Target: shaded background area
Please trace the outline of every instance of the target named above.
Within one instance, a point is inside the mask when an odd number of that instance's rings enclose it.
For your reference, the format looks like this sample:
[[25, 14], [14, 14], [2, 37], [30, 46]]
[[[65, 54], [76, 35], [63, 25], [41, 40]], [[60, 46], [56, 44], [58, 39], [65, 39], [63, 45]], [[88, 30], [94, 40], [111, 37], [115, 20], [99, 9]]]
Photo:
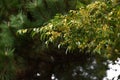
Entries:
[[[35, 60], [31, 59], [27, 61], [29, 62], [26, 64], [27, 68], [28, 69], [24, 70], [26, 72], [21, 72], [21, 76], [19, 73], [17, 80], [48, 80], [113, 80], [111, 79], [115, 80], [120, 79], [120, 68], [119, 57], [117, 60], [113, 61], [107, 60], [96, 56], [92, 56], [88, 55], [90, 57], [86, 57], [82, 55], [83, 56], [75, 57], [74, 55], [74, 58], [70, 56], [64, 57], [63, 61], [60, 61], [60, 55], [58, 60], [58, 55], [56, 59], [53, 60], [53, 57], [51, 57], [50, 56], [51, 61], [43, 61], [39, 59]], [[54, 55], [54, 59], [55, 57]]]

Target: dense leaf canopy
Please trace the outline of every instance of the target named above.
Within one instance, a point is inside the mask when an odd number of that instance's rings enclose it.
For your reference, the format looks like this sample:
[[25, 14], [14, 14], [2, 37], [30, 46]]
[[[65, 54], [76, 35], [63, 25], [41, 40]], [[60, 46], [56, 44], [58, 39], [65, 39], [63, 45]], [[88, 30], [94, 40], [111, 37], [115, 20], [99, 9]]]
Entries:
[[[33, 38], [36, 34], [39, 34], [41, 40], [44, 40], [45, 44], [48, 45], [52, 43], [60, 48], [64, 46], [65, 48], [66, 46], [66, 54], [69, 50], [70, 51], [77, 49], [81, 51], [81, 52], [85, 51], [88, 53], [97, 53], [107, 57], [110, 57], [111, 55], [120, 54], [120, 25], [120, 8], [119, 6], [115, 6], [111, 4], [108, 4], [104, 2], [97, 1], [95, 2], [90, 4], [77, 10], [70, 10], [69, 13], [64, 15], [58, 14], [53, 18], [55, 19], [50, 20], [47, 25], [45, 25], [39, 28], [35, 28], [32, 30], [32, 34]], [[23, 33], [27, 32], [27, 28], [26, 30], [20, 30], [17, 32], [23, 32]]]

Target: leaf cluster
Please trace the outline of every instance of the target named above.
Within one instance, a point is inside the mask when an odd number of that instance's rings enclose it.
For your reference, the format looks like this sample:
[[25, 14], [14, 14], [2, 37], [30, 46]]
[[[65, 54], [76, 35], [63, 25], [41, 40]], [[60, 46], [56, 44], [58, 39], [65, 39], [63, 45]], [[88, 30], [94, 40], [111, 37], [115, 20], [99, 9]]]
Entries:
[[45, 44], [54, 43], [60, 48], [60, 47], [65, 46], [66, 48], [66, 52], [69, 51], [73, 50], [78, 49], [82, 52], [83, 51], [85, 51], [89, 53], [95, 53], [103, 55], [109, 57], [115, 53], [120, 54], [120, 25], [120, 6], [112, 7], [112, 3], [111, 5], [104, 2], [96, 1], [95, 2], [88, 5], [79, 9], [80, 10], [70, 10], [68, 14], [64, 15], [59, 14], [54, 17], [54, 19], [50, 20], [49, 23], [41, 28], [34, 28], [33, 30], [33, 34], [40, 34], [40, 38], [45, 41]]

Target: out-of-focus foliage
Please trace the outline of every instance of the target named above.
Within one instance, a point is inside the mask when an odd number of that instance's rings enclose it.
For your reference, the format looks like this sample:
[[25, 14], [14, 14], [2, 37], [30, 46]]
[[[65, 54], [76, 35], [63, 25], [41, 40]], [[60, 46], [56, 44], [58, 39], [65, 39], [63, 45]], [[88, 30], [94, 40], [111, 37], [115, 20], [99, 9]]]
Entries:
[[[66, 47], [66, 52], [69, 51], [73, 50], [78, 49], [82, 52], [83, 51], [85, 51], [89, 53], [96, 53], [100, 54], [104, 56], [110, 57], [112, 54], [114, 57], [114, 54], [120, 54], [120, 15], [120, 5], [114, 6], [112, 4], [108, 4], [104, 2], [97, 1], [95, 2], [90, 4], [77, 10], [70, 10], [70, 12], [68, 14], [64, 15], [59, 14], [54, 17], [54, 19], [50, 20], [49, 23], [41, 28], [34, 28], [32, 32], [33, 37], [36, 34], [40, 34], [40, 39], [45, 41], [45, 44], [56, 43], [54, 44], [58, 46], [58, 48], [60, 48], [64, 46]], [[24, 30], [23, 31], [24, 33]]]
[[[41, 43], [40, 43], [35, 40], [35, 41], [33, 40], [32, 42], [37, 42], [33, 45], [31, 42], [31, 38], [29, 35], [31, 34], [21, 36], [16, 34], [17, 30], [23, 28], [28, 28], [41, 26], [45, 22], [52, 18], [56, 13], [60, 13], [65, 14], [71, 9], [75, 9], [77, 0], [0, 0], [0, 80], [14, 80], [13, 78], [17, 77], [14, 75], [19, 75], [26, 72], [23, 70], [27, 69], [26, 66], [20, 68], [20, 66], [26, 64], [21, 62], [28, 61], [26, 60], [28, 59], [32, 56], [31, 55], [35, 55], [35, 57], [31, 57], [36, 59], [41, 54], [38, 54], [42, 52], [40, 48], [43, 47]], [[34, 52], [30, 53], [32, 51], [28, 51], [28, 47]], [[22, 61], [21, 60], [21, 55], [23, 59], [25, 56], [24, 60]], [[35, 47], [32, 50], [31, 48]], [[37, 52], [37, 56], [35, 53]], [[39, 43], [39, 45], [38, 47], [38, 43]], [[72, 6], [71, 4], [72, 2]], [[31, 47], [29, 47], [30, 45]], [[25, 57], [27, 56], [27, 58]]]
[[15, 63], [13, 63], [14, 57], [13, 55], [15, 54], [13, 54], [14, 50], [13, 46], [14, 42], [14, 39], [10, 32], [9, 28], [7, 24], [8, 23], [4, 24], [1, 24], [0, 26], [1, 30], [0, 35], [0, 79], [3, 80], [9, 80], [7, 79], [12, 80], [13, 80], [14, 76], [13, 78], [15, 69], [13, 64]]
[[[118, 56], [113, 54], [115, 53], [119, 54], [120, 46], [120, 39], [119, 41], [120, 35], [120, 26], [119, 28], [120, 22], [120, 9], [117, 0], [112, 2], [109, 2], [112, 0], [97, 0], [99, 1], [106, 1], [105, 3], [103, 2], [96, 2], [94, 3], [95, 0], [0, 0], [0, 80], [14, 80], [16, 77], [16, 80], [30, 80], [37, 76], [36, 75], [36, 74], [39, 69], [41, 73], [41, 76], [40, 80], [50, 80], [52, 76], [48, 76], [48, 74], [51, 75], [51, 71], [56, 65], [63, 64], [68, 61], [72, 58], [77, 55], [79, 59], [84, 59], [82, 60], [78, 60], [81, 61], [87, 64], [85, 58], [89, 59], [89, 54], [77, 54], [81, 52], [86, 53], [98, 53], [102, 55], [104, 55], [108, 57], [112, 55], [112, 53], [114, 56]], [[73, 53], [77, 53], [74, 55], [66, 55], [65, 53], [65, 49], [63, 48], [66, 48], [66, 52], [67, 54], [70, 50], [70, 54], [73, 49]], [[20, 35], [16, 34], [17, 30], [22, 35]], [[45, 47], [45, 44], [48, 45], [48, 48]], [[56, 49], [56, 45], [59, 48], [61, 49]], [[92, 2], [93, 2], [92, 4], [88, 5], [88, 4]], [[101, 69], [100, 73], [103, 71]], [[80, 50], [80, 52], [78, 51], [77, 50]], [[25, 33], [27, 34], [22, 34]], [[52, 46], [54, 47], [49, 47]], [[76, 51], [74, 52], [75, 49]]]

